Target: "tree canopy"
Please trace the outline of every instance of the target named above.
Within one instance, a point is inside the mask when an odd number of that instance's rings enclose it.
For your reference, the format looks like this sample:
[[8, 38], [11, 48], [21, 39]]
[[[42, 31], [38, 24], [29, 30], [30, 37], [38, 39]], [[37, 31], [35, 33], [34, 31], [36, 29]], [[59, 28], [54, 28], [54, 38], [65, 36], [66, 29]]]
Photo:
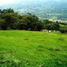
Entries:
[[[24, 14], [23, 15], [18, 13], [19, 12], [15, 12], [13, 9], [9, 8], [11, 9], [5, 9], [1, 10], [0, 8], [0, 29], [3, 30], [9, 30], [7, 29], [11, 30], [10, 29], [16, 30], [14, 29], [23, 30], [27, 30], [36, 31], [40, 31], [44, 29], [51, 30], [56, 30], [56, 31], [61, 29], [63, 29], [59, 27], [61, 27], [59, 22], [57, 21], [58, 22], [49, 21], [48, 19], [42, 20], [38, 19], [40, 18], [38, 17], [37, 16], [30, 13]], [[65, 30], [66, 32], [66, 27]]]

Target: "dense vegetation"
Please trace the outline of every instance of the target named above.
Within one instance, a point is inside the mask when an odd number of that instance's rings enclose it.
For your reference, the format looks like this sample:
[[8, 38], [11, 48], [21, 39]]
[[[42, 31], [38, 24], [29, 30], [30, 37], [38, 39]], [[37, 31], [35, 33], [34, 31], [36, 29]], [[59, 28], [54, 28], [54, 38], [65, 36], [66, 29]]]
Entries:
[[[3, 30], [13, 30], [11, 29], [16, 30], [26, 30], [37, 31], [46, 30], [44, 29], [48, 30], [52, 30], [61, 31], [62, 33], [67, 32], [67, 24], [62, 24], [59, 22], [57, 21], [55, 22], [47, 20], [41, 20], [36, 16], [29, 13], [25, 14], [20, 14], [17, 12], [16, 12], [12, 9], [5, 9], [1, 10], [0, 8], [0, 29]], [[63, 25], [65, 26], [63, 27], [62, 25]]]
[[67, 34], [63, 34], [55, 32], [56, 33], [52, 32], [51, 33], [45, 32], [39, 32], [23, 31], [0, 31], [0, 67], [67, 67]]

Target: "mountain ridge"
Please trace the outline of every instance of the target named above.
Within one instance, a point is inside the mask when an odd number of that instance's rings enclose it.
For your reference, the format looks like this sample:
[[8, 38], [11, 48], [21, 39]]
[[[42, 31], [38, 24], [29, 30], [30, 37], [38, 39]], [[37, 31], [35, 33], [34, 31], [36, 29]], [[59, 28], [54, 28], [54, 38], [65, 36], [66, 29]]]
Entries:
[[19, 12], [26, 13], [28, 13], [29, 12], [34, 14], [40, 17], [41, 18], [51, 19], [60, 20], [67, 20], [67, 1], [66, 0], [62, 1], [58, 0], [52, 0], [54, 1], [50, 0], [42, 1], [41, 0], [37, 1], [39, 0], [35, 1], [35, 0], [32, 2], [32, 0], [31, 1], [25, 4], [26, 3], [20, 2], [16, 4], [12, 4], [8, 6], [9, 5], [2, 6], [4, 7], [0, 6], [2, 8], [12, 8]]

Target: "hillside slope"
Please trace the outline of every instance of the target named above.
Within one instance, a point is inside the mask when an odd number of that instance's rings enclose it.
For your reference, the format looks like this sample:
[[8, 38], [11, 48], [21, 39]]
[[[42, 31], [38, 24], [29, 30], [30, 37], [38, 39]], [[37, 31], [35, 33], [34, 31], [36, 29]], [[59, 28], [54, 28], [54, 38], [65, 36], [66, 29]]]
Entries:
[[9, 66], [14, 67], [16, 66], [17, 67], [67, 67], [67, 34], [55, 33], [42, 32], [38, 32], [22, 31], [0, 31], [0, 66], [6, 67], [5, 66], [11, 67]]

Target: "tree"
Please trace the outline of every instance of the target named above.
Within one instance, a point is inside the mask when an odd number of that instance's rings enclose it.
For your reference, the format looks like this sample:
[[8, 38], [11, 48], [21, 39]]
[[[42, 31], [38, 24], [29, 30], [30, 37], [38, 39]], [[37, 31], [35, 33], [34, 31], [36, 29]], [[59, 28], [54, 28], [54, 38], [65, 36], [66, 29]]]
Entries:
[[5, 9], [1, 10], [1, 13], [14, 13], [14, 10], [10, 8], [9, 9]]
[[[29, 13], [25, 15], [19, 17], [19, 27], [18, 25], [19, 29], [32, 30], [32, 31], [35, 30], [36, 32], [36, 30], [40, 30], [42, 26], [42, 24], [40, 22], [38, 17]], [[39, 28], [40, 29], [38, 29], [38, 28]]]
[[0, 30], [3, 29], [3, 25], [5, 21], [5, 20], [0, 18]]
[[4, 23], [7, 28], [6, 28], [7, 30], [9, 26], [12, 30], [14, 26], [15, 29], [14, 25], [17, 23], [18, 23], [18, 14], [16, 13], [4, 13], [6, 14], [2, 14], [2, 19], [6, 20], [5, 21]]

